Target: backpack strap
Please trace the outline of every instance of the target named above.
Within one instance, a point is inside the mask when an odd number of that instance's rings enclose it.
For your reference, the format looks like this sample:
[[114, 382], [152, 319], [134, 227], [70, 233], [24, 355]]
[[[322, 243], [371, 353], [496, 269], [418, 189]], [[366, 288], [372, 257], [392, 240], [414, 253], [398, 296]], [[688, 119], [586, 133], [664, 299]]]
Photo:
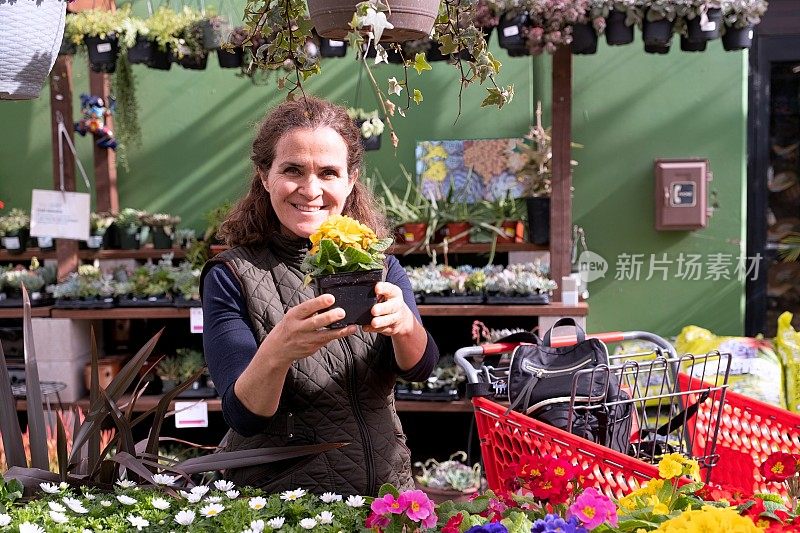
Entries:
[[545, 334], [542, 341], [542, 345], [549, 347], [551, 346], [551, 334], [554, 329], [558, 327], [571, 325], [575, 328], [577, 343], [585, 342], [586, 338], [585, 331], [577, 324], [573, 317], [565, 317], [558, 320]]

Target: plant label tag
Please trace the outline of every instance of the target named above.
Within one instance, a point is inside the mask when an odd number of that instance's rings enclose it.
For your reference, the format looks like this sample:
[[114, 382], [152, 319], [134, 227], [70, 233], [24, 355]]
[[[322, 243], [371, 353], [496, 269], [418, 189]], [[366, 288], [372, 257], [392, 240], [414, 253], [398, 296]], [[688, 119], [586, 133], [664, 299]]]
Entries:
[[701, 31], [705, 32], [716, 31], [716, 22], [709, 20], [706, 12], [703, 12], [700, 17], [700, 25]]
[[752, 29], [750, 29], [748, 33], [748, 39], [751, 40], [753, 39], [754, 34], [754, 30]]
[[97, 44], [96, 49], [98, 53], [106, 53], [111, 51], [112, 47], [111, 43], [101, 43]]
[[20, 249], [20, 242], [19, 237], [13, 236], [15, 237], [3, 237], [2, 241], [5, 249], [12, 250], [16, 250]]
[[329, 40], [327, 44], [331, 47], [336, 47], [336, 48], [345, 46], [345, 42], [344, 41], [336, 40]]
[[203, 312], [202, 308], [196, 307], [191, 307], [190, 310], [190, 332], [202, 334], [203, 332]]
[[32, 191], [30, 236], [85, 240], [89, 239], [90, 201], [89, 193], [68, 192], [35, 189]]
[[513, 26], [508, 26], [504, 28], [503, 29], [503, 34], [505, 37], [509, 37], [518, 35], [520, 33], [517, 25], [511, 25]]
[[208, 427], [208, 407], [206, 401], [192, 402], [185, 402], [177, 401], [175, 404], [175, 426], [177, 429], [186, 428], [204, 428]]

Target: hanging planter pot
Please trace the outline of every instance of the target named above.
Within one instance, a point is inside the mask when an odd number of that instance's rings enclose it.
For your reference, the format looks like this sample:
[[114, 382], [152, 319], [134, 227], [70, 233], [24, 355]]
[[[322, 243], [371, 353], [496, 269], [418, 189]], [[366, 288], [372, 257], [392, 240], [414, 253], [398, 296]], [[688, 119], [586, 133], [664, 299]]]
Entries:
[[244, 51], [242, 47], [237, 47], [231, 50], [226, 50], [221, 48], [217, 50], [217, 55], [220, 68], [240, 68], [243, 62], [244, 55]]
[[[429, 62], [444, 61], [448, 61], [451, 56], [449, 55], [442, 54], [440, 47], [441, 46], [439, 42], [434, 40], [430, 40], [430, 45], [425, 51], [426, 60]], [[410, 54], [410, 57], [413, 57], [413, 54]]]
[[646, 53], [653, 54], [663, 55], [669, 53], [670, 48], [669, 44], [665, 45], [656, 44], [652, 44], [644, 43], [644, 49]]
[[147, 64], [150, 68], [158, 70], [170, 70], [173, 62], [173, 54], [170, 47], [168, 45], [165, 50], [161, 50], [158, 45], [154, 43], [153, 47], [152, 47], [150, 60]]
[[606, 21], [605, 35], [607, 44], [613, 46], [624, 45], [632, 43], [634, 39], [634, 28], [625, 24], [626, 13], [615, 10], [611, 10]]
[[216, 16], [203, 20], [200, 24], [202, 28], [202, 36], [203, 48], [210, 51], [219, 49], [222, 43], [225, 42], [229, 27], [225, 20], [221, 17]]
[[142, 36], [137, 36], [135, 45], [127, 50], [129, 64], [147, 64], [151, 59], [152, 53], [155, 46], [153, 42]]
[[577, 23], [572, 26], [572, 38], [571, 49], [573, 54], [582, 55], [586, 55], [595, 54], [597, 50], [598, 36], [594, 28], [591, 23]]
[[108, 36], [103, 39], [99, 37], [85, 37], [84, 41], [86, 45], [91, 68], [94, 72], [113, 73], [115, 70], [118, 52], [119, 52], [118, 40], [116, 36]]
[[649, 21], [645, 15], [643, 23], [642, 33], [645, 44], [665, 46], [670, 44], [672, 36], [674, 22], [667, 19], [662, 19], [654, 21]]
[[330, 325], [329, 328], [341, 328], [352, 324], [369, 325], [372, 319], [371, 309], [376, 304], [375, 284], [383, 280], [384, 276], [384, 269], [332, 274], [315, 278], [315, 283], [318, 295], [325, 294], [332, 294], [335, 298], [334, 306], [342, 308], [346, 314], [345, 318]]
[[[391, 12], [388, 16], [388, 20], [395, 28], [383, 31], [382, 41], [390, 42], [403, 42], [428, 36], [433, 28], [434, 23], [439, 10], [440, 0], [391, 0]], [[343, 41], [351, 30], [349, 24], [353, 18], [357, 2], [353, 0], [308, 0], [307, 4], [311, 22], [320, 36]]]
[[208, 58], [208, 54], [206, 53], [201, 55], [195, 55], [187, 54], [178, 59], [178, 62], [183, 68], [191, 70], [205, 70], [207, 66]]
[[528, 216], [528, 230], [529, 241], [534, 244], [541, 245], [548, 245], [550, 236], [550, 197], [527, 197], [526, 204]]
[[347, 47], [346, 41], [324, 38], [320, 38], [320, 44], [319, 48], [321, 57], [327, 58], [338, 57], [343, 57], [346, 55]]
[[498, 26], [498, 40], [500, 47], [506, 49], [510, 55], [515, 56], [529, 55], [525, 34], [529, 18], [526, 12], [514, 15], [508, 11], [501, 16]]
[[368, 138], [361, 137], [362, 144], [365, 151], [375, 151], [381, 149], [381, 135], [374, 135]]
[[66, 11], [66, 0], [50, 0], [40, 2], [32, 1], [0, 2], [0, 71], [0, 99], [33, 99], [38, 97], [48, 75], [54, 64], [62, 43]]
[[404, 60], [403, 58], [403, 54], [387, 44], [381, 46], [383, 46], [387, 53], [387, 61], [391, 64], [403, 64]]
[[752, 24], [741, 28], [726, 26], [722, 38], [722, 42], [724, 50], [729, 51], [736, 51], [751, 48], [754, 30]]
[[687, 22], [687, 29], [688, 39], [695, 42], [700, 41], [706, 41], [716, 39], [720, 36], [720, 31], [722, 23], [722, 10], [719, 8], [709, 8], [704, 16], [699, 14]]
[[62, 40], [62, 42], [59, 50], [57, 55], [75, 55], [77, 52], [77, 48], [75, 44], [65, 36]]
[[680, 41], [680, 47], [682, 51], [687, 52], [700, 52], [705, 51], [707, 47], [707, 43], [705, 40], [699, 41], [692, 41], [687, 37], [681, 34]]

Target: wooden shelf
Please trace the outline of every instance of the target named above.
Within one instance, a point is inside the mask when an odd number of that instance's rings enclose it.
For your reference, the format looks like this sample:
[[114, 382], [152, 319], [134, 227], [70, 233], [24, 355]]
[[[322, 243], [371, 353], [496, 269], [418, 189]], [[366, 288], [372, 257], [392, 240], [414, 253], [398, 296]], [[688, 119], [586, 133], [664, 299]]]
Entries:
[[559, 303], [552, 303], [545, 305], [434, 305], [420, 304], [418, 308], [422, 316], [586, 316], [588, 312], [588, 303], [579, 303], [576, 307]]
[[[491, 243], [468, 243], [466, 244], [451, 244], [448, 248], [448, 253], [454, 254], [459, 253], [471, 254], [484, 253], [490, 253], [492, 248]], [[498, 243], [495, 247], [495, 252], [515, 252], [548, 251], [548, 246], [543, 246], [530, 243]], [[396, 244], [389, 247], [388, 253], [397, 255], [416, 254], [424, 254], [428, 253], [426, 248], [417, 244]], [[443, 244], [436, 244], [429, 247], [439, 253], [443, 253]]]
[[28, 261], [35, 257], [38, 259], [56, 259], [56, 254], [55, 250], [43, 251], [38, 248], [29, 248], [22, 252], [14, 255], [5, 249], [0, 249], [0, 261]]
[[[23, 318], [23, 309], [20, 307], [11, 307], [9, 308], [0, 308], [0, 318]], [[42, 317], [50, 317], [51, 310], [51, 306], [43, 306], [39, 307], [32, 307], [30, 316], [39, 318]]]
[[169, 319], [188, 318], [190, 315], [190, 308], [160, 307], [136, 307], [132, 308], [117, 307], [106, 309], [61, 309], [53, 308], [50, 314], [51, 318], [61, 318], [84, 319], [90, 320], [99, 319]]
[[[163, 254], [172, 253], [176, 259], [185, 257], [186, 250], [182, 248], [162, 249], [157, 249], [150, 247], [146, 247], [136, 250], [108, 250], [104, 249], [96, 250], [78, 250], [78, 256], [81, 260], [108, 259], [136, 259], [140, 260], [149, 259], [160, 259]], [[37, 248], [31, 248], [19, 254], [11, 254], [6, 250], [0, 250], [0, 261], [28, 261], [35, 257], [39, 259], [56, 259], [56, 254], [55, 250], [47, 251], [42, 251]]]

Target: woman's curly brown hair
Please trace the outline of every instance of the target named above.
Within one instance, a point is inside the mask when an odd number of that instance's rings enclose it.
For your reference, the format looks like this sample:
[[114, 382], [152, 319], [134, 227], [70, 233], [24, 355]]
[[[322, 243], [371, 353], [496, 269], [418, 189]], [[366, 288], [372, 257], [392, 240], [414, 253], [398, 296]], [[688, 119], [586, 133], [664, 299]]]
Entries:
[[347, 114], [345, 108], [322, 99], [308, 96], [294, 101], [285, 101], [270, 111], [260, 125], [252, 146], [251, 158], [254, 168], [249, 191], [231, 210], [218, 232], [218, 237], [230, 246], [260, 245], [268, 242], [273, 234], [280, 231], [280, 223], [272, 207], [269, 194], [263, 186], [258, 170], [266, 174], [272, 166], [278, 141], [288, 132], [296, 128], [315, 128], [329, 127], [339, 133], [348, 147], [348, 173], [359, 172], [359, 177], [345, 203], [342, 214], [355, 218], [375, 230], [379, 236], [384, 237], [388, 234], [385, 216], [379, 207], [372, 192], [360, 180], [364, 152], [359, 129]]

